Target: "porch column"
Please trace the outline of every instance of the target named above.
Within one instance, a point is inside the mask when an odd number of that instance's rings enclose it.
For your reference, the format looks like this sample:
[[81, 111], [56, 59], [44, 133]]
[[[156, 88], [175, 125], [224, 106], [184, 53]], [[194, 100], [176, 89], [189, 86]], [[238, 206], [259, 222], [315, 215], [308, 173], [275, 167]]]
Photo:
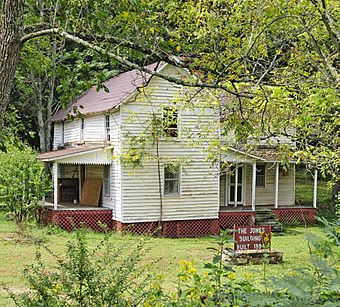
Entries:
[[237, 199], [238, 183], [238, 164], [236, 164], [235, 167], [235, 172], [234, 177], [235, 181], [234, 190], [234, 207], [237, 207]]
[[256, 193], [256, 162], [253, 163], [252, 172], [252, 211], [255, 211], [255, 207]]
[[314, 189], [313, 193], [314, 191], [313, 196], [313, 207], [316, 208], [317, 206], [317, 185], [318, 175], [318, 171], [319, 170], [315, 169], [314, 178]]
[[80, 163], [78, 167], [79, 187], [79, 203], [81, 200], [82, 184], [82, 172], [81, 170], [82, 166]]
[[279, 181], [279, 164], [280, 163], [276, 162], [276, 169], [275, 186], [275, 208], [278, 208], [278, 197]]
[[54, 210], [57, 210], [58, 202], [58, 163], [56, 162], [54, 162], [53, 169], [53, 175], [54, 193]]

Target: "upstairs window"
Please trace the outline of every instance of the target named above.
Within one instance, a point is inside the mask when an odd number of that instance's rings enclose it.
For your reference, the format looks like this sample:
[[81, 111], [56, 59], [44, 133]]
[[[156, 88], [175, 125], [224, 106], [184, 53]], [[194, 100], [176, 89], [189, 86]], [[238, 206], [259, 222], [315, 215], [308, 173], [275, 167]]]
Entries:
[[171, 166], [165, 166], [164, 171], [164, 195], [176, 195], [180, 194], [180, 168], [178, 165], [177, 167]]
[[265, 165], [256, 165], [256, 187], [265, 187]]
[[178, 137], [178, 111], [174, 108], [164, 108], [163, 111], [163, 127], [164, 135], [168, 137], [172, 137], [174, 138]]
[[110, 141], [110, 115], [106, 115], [105, 118], [105, 139], [106, 141]]
[[104, 165], [103, 176], [103, 196], [110, 196], [110, 165]]
[[81, 118], [80, 131], [80, 140], [81, 142], [84, 141], [84, 134], [85, 126], [85, 122], [84, 118]]
[[61, 146], [63, 146], [65, 142], [65, 127], [64, 120], [61, 124]]

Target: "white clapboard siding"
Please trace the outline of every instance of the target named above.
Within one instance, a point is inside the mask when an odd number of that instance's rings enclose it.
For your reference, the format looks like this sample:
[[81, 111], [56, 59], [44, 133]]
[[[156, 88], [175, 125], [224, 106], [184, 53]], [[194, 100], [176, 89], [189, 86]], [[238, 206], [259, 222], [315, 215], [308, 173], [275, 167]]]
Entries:
[[113, 147], [113, 159], [111, 167], [110, 198], [110, 202], [111, 206], [110, 206], [113, 210], [113, 219], [121, 221], [122, 219], [121, 191], [121, 167], [120, 160], [117, 158], [120, 153], [121, 146], [120, 142], [121, 136], [120, 138], [121, 129], [120, 110], [110, 115], [110, 123], [111, 127], [110, 136], [111, 144]]
[[80, 141], [80, 123], [79, 119], [74, 119], [70, 121], [66, 121], [64, 124], [64, 143], [66, 144], [79, 143]]
[[[208, 131], [205, 135], [206, 140], [202, 139], [200, 143], [192, 145], [186, 133], [190, 132], [194, 142], [198, 140], [197, 133], [202, 130], [200, 126], [209, 125], [217, 121], [212, 110], [208, 110], [205, 115], [200, 114], [203, 110], [198, 108], [191, 110], [181, 110], [179, 116], [179, 141], [161, 141], [159, 150], [161, 157], [171, 159], [193, 160], [183, 165], [180, 177], [180, 195], [172, 196], [163, 195], [163, 220], [209, 219], [218, 217], [219, 206], [218, 179], [217, 170], [211, 168], [210, 162], [206, 161], [207, 155], [204, 151], [208, 144], [208, 139], [215, 137], [216, 129], [214, 133]], [[159, 219], [160, 211], [157, 165], [155, 160], [144, 162], [143, 166], [136, 169], [128, 166], [122, 166], [122, 190], [123, 222], [132, 222], [155, 221]], [[147, 90], [147, 99], [137, 96], [121, 108], [123, 125], [122, 132], [124, 146], [127, 146], [127, 135], [139, 135], [145, 128], [152, 112], [160, 114], [162, 106], [173, 106], [173, 102], [178, 100], [178, 93], [179, 87], [159, 78], [154, 78], [150, 83]], [[172, 74], [177, 73], [173, 68], [168, 67], [166, 74]], [[164, 166], [161, 170], [162, 186], [163, 191]], [[155, 147], [151, 145], [150, 152], [155, 152]]]
[[[266, 171], [265, 176], [265, 187], [256, 187], [256, 206], [267, 205], [274, 205], [275, 199], [275, 180], [276, 166], [272, 163], [267, 163]], [[295, 165], [291, 164], [289, 169], [288, 176], [283, 176], [280, 172], [279, 177], [279, 207], [290, 206], [295, 205]], [[245, 182], [246, 190], [244, 192], [246, 196], [245, 199], [247, 205], [251, 205], [252, 191], [251, 193], [252, 181], [252, 166], [249, 164], [244, 164], [246, 167], [246, 184]]]
[[105, 129], [104, 131], [105, 115], [103, 114], [98, 114], [100, 115], [95, 115], [87, 117], [84, 118], [84, 141], [87, 143], [100, 143], [104, 142], [105, 138]]
[[53, 142], [53, 150], [57, 150], [62, 144], [61, 143], [61, 125], [63, 124], [55, 122], [54, 125]]
[[85, 168], [85, 177], [88, 178], [103, 178], [103, 165], [86, 165]]

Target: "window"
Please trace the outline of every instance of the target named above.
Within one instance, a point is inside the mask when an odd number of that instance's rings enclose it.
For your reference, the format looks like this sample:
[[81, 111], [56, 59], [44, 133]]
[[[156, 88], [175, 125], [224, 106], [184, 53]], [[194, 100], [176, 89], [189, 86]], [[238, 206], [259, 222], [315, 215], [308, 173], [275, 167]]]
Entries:
[[65, 133], [64, 120], [61, 124], [61, 144], [63, 147], [65, 140]]
[[164, 195], [179, 194], [180, 192], [180, 168], [178, 165], [177, 167], [171, 166], [166, 166], [164, 169]]
[[104, 165], [103, 176], [103, 195], [106, 196], [110, 196], [110, 165]]
[[163, 129], [165, 136], [172, 137], [178, 137], [178, 113], [176, 109], [174, 108], [164, 108], [163, 111]]
[[265, 165], [257, 165], [256, 168], [256, 186], [259, 187], [265, 187]]
[[110, 141], [110, 115], [106, 115], [105, 118], [105, 139], [106, 141]]
[[84, 135], [85, 123], [84, 118], [81, 118], [80, 134], [80, 141], [84, 141]]

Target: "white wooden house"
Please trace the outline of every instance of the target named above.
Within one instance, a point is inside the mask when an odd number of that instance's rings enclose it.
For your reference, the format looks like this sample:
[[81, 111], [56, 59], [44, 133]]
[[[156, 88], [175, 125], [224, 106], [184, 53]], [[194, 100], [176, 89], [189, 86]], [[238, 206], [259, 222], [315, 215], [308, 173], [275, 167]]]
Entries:
[[[295, 166], [293, 160], [287, 173], [281, 173], [276, 153], [267, 149], [249, 153], [229, 146], [221, 157], [221, 161], [230, 162], [234, 171], [224, 173], [209, 160], [209, 151], [210, 141], [219, 138], [219, 112], [203, 101], [207, 96], [190, 100], [190, 106], [186, 108], [188, 90], [158, 77], [152, 77], [133, 69], [108, 80], [105, 84], [109, 92], [102, 90], [97, 92], [94, 86], [69, 105], [68, 109], [59, 111], [50, 119], [54, 124], [53, 151], [41, 154], [40, 159], [53, 165], [54, 192], [52, 205], [48, 210], [48, 219], [68, 229], [82, 222], [95, 228], [98, 220], [103, 221], [113, 228], [120, 230], [127, 229], [136, 233], [155, 231], [162, 213], [163, 235], [168, 236], [199, 236], [218, 233], [219, 229], [230, 227], [234, 224], [253, 223], [257, 208], [264, 206], [276, 209], [277, 216], [299, 218], [298, 212], [303, 212], [303, 219], [312, 220], [316, 210], [295, 207]], [[144, 134], [149, 138], [148, 125], [152, 116], [156, 116], [162, 120], [175, 105], [177, 109], [172, 115], [173, 124], [164, 131], [166, 136], [159, 141], [158, 148], [160, 163], [160, 178], [156, 159], [149, 158], [144, 160], [141, 167], [133, 167], [132, 164], [122, 163], [120, 159], [130, 145], [131, 138]], [[148, 67], [166, 74], [183, 78], [190, 77], [186, 72], [167, 64], [153, 64]], [[149, 142], [146, 151], [152, 154], [156, 153], [156, 144]], [[162, 211], [160, 207], [159, 178], [161, 182], [162, 204]], [[95, 190], [93, 182], [100, 183]], [[95, 199], [95, 204], [91, 201], [87, 202], [91, 197]], [[98, 198], [94, 197], [99, 188]], [[169, 163], [177, 166], [169, 168]]]

